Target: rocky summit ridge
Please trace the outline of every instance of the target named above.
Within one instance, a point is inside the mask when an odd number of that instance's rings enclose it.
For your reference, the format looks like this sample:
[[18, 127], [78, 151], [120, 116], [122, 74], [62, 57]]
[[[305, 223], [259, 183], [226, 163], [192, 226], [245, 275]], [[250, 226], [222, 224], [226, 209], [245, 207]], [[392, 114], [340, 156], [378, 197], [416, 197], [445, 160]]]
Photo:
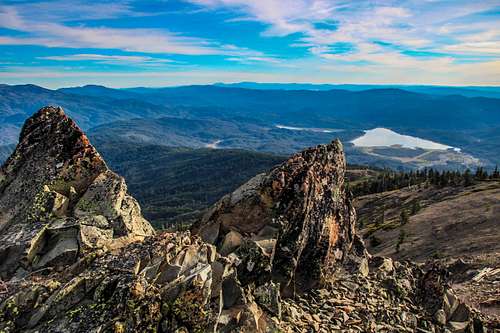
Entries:
[[342, 146], [338, 141], [308, 149], [293, 156], [267, 173], [257, 176], [218, 202], [187, 232], [155, 234], [147, 221], [142, 218], [138, 204], [127, 192], [124, 180], [111, 171], [80, 129], [58, 108], [46, 107], [26, 121], [16, 150], [0, 171], [0, 332], [377, 332], [485, 332], [489, 330], [480, 315], [459, 300], [446, 283], [446, 271], [440, 267], [394, 262], [387, 258], [369, 256], [355, 230], [355, 212], [344, 184], [345, 162]]
[[5, 279], [16, 275], [21, 277], [31, 271], [50, 267], [60, 268], [73, 263], [80, 257], [100, 247], [112, 246], [113, 242], [124, 241], [151, 235], [155, 232], [150, 225], [141, 215], [138, 203], [128, 194], [124, 179], [109, 170], [102, 158], [79, 127], [57, 107], [44, 107], [27, 120], [21, 132], [19, 142], [14, 152], [0, 170], [0, 277]]

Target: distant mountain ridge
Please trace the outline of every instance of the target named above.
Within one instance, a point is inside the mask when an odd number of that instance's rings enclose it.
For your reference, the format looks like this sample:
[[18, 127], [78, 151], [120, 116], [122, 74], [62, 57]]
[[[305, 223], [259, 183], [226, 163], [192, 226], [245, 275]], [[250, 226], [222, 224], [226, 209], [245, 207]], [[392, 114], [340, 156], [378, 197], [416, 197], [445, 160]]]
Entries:
[[101, 97], [108, 97], [118, 99], [131, 99], [135, 97], [140, 97], [131, 91], [127, 90], [109, 88], [104, 86], [98, 85], [87, 85], [79, 87], [71, 87], [56, 89], [60, 92], [73, 94], [78, 95], [90, 96]]
[[301, 83], [269, 83], [247, 82], [241, 82], [237, 83], [215, 83], [214, 85], [222, 87], [227, 87], [268, 90], [313, 90], [322, 91], [338, 89], [353, 91], [360, 91], [374, 89], [394, 88], [413, 92], [440, 95], [461, 95], [467, 97], [479, 97], [500, 98], [500, 87], [492, 86], [444, 86], [424, 85], [368, 84], [323, 84]]
[[[219, 82], [212, 85], [203, 85], [206, 86], [213, 86], [225, 88], [237, 88], [257, 90], [285, 90], [289, 91], [304, 90], [317, 91], [340, 90], [344, 90], [356, 92], [368, 90], [383, 89], [398, 89], [418, 93], [442, 96], [453, 95], [461, 95], [465, 97], [477, 97], [500, 98], [500, 87], [496, 86], [447, 86], [425, 85], [409, 85], [387, 84], [325, 84], [303, 83], [270, 83], [248, 82], [226, 83]], [[90, 85], [60, 88], [59, 91], [75, 94], [80, 94], [90, 96], [108, 96], [112, 95], [115, 98], [130, 98], [132, 94], [149, 94], [161, 91], [165, 89], [172, 89], [186, 87], [190, 86], [150, 87], [114, 88], [109, 88], [104, 86], [88, 84]]]
[[[239, 88], [229, 88], [214, 86], [195, 85], [169, 88], [153, 88], [142, 94], [131, 93], [133, 97], [152, 104], [167, 106], [208, 107], [219, 108], [222, 113], [256, 118], [267, 122], [286, 121], [290, 124], [312, 125], [322, 123], [327, 127], [334, 125], [357, 127], [365, 125], [372, 126], [388, 126], [427, 127], [451, 129], [482, 127], [488, 127], [494, 124], [500, 124], [500, 110], [500, 100], [481, 97], [470, 98], [456, 95], [440, 96], [411, 92], [396, 88], [389, 88], [352, 91], [339, 89], [323, 91], [301, 90], [262, 90]], [[82, 95], [87, 88], [74, 88]], [[94, 91], [95, 87], [89, 87], [90, 93]], [[65, 93], [71, 93], [71, 89], [65, 89]]]
[[46, 89], [35, 85], [19, 85], [15, 86], [3, 85], [0, 88], [0, 145], [17, 143], [19, 130], [23, 122], [36, 110], [46, 105], [61, 106], [66, 110], [67, 114], [74, 118], [81, 127], [86, 130], [97, 125], [123, 119], [128, 119], [140, 117], [155, 117], [161, 115], [171, 115], [176, 114], [170, 108], [159, 105], [155, 105], [136, 99], [118, 100], [109, 96], [93, 96], [73, 94], [69, 94], [62, 91]]
[[[43, 104], [60, 105], [73, 117], [83, 129], [93, 133], [106, 131], [108, 136], [120, 129], [121, 134], [140, 142], [158, 143], [159, 138], [168, 136], [168, 144], [182, 145], [186, 142], [197, 141], [186, 146], [198, 148], [222, 139], [220, 147], [252, 149], [277, 153], [288, 153], [299, 150], [309, 145], [327, 142], [335, 137], [341, 137], [352, 163], [373, 162], [375, 157], [359, 151], [352, 151], [349, 142], [365, 130], [379, 127], [388, 128], [401, 134], [427, 139], [446, 145], [461, 148], [463, 152], [472, 155], [491, 167], [500, 164], [500, 148], [496, 134], [500, 128], [500, 98], [466, 97], [458, 95], [439, 95], [408, 91], [392, 87], [355, 91], [338, 89], [330, 90], [264, 90], [201, 85], [163, 88], [114, 89], [95, 85], [51, 90], [31, 85], [12, 86], [2, 85], [0, 89], [0, 146], [16, 143], [21, 124], [27, 116]], [[330, 134], [308, 132], [299, 128], [328, 128], [337, 130]], [[375, 159], [387, 161], [392, 168], [406, 164], [388, 160], [384, 155]], [[276, 131], [276, 125], [295, 127], [300, 130]], [[165, 127], [165, 118], [176, 124], [175, 133], [167, 132], [173, 129], [172, 125]], [[193, 127], [181, 125], [184, 121], [199, 129], [193, 133]], [[458, 164], [451, 164], [448, 168], [457, 168]], [[217, 125], [212, 128], [207, 127], [209, 123]], [[202, 128], [213, 134], [204, 134]], [[214, 133], [216, 127], [221, 133]], [[179, 138], [173, 140], [173, 134]]]

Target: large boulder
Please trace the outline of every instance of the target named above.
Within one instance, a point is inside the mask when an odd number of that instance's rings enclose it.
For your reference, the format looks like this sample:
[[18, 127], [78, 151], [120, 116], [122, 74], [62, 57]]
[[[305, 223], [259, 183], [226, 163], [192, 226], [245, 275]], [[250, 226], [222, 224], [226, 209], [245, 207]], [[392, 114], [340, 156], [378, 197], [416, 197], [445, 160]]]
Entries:
[[215, 244], [225, 256], [232, 252], [242, 260], [239, 271], [242, 282], [245, 275], [263, 279], [269, 278], [281, 284], [281, 289], [305, 290], [316, 285], [333, 272], [338, 264], [343, 262], [351, 251], [355, 235], [355, 214], [350, 197], [344, 186], [344, 176], [346, 164], [341, 143], [338, 140], [326, 145], [322, 145], [300, 152], [266, 174], [258, 175], [232, 193], [222, 198], [192, 229], [206, 241]]
[[96, 248], [103, 248], [153, 235], [154, 231], [150, 224], [143, 218], [136, 200], [128, 194], [124, 179], [112, 172], [81, 130], [70, 118], [66, 116], [61, 108], [44, 107], [27, 120], [22, 129], [19, 142], [14, 152], [0, 169], [0, 278], [8, 279], [14, 276], [21, 277], [34, 269], [38, 270], [48, 267], [61, 268]]

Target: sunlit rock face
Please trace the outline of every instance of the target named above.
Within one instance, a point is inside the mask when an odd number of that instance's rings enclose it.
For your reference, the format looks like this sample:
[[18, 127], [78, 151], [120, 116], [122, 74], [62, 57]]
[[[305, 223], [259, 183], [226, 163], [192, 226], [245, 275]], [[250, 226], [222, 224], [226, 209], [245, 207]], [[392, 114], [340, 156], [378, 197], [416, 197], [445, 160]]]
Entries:
[[127, 194], [127, 189], [124, 179], [109, 170], [104, 161], [83, 132], [71, 119], [66, 116], [61, 108], [44, 107], [25, 122], [16, 149], [0, 170], [0, 276], [4, 279], [16, 274], [19, 278], [32, 270], [47, 267], [57, 268], [73, 262], [91, 249], [109, 246], [116, 240], [123, 242], [155, 233], [149, 223], [142, 217], [137, 202]]
[[217, 245], [224, 255], [234, 253], [243, 260], [246, 270], [241, 281], [270, 278], [281, 285], [282, 289], [307, 289], [317, 284], [334, 271], [336, 265], [345, 259], [351, 248], [355, 236], [354, 229], [355, 213], [344, 187], [345, 159], [340, 141], [335, 141], [327, 145], [322, 145], [308, 149], [291, 157], [284, 163], [265, 174], [258, 175], [232, 193], [221, 199], [203, 218], [193, 229], [206, 241]]

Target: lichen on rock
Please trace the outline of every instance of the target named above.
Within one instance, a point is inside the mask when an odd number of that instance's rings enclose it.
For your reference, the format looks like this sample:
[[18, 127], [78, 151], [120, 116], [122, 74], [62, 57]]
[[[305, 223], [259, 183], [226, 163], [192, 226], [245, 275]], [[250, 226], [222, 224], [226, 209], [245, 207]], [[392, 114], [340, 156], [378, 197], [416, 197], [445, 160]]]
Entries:
[[[78, 126], [59, 107], [46, 107], [41, 109], [26, 121], [21, 132], [19, 143], [13, 153], [0, 170], [2, 181], [0, 185], [0, 277], [4, 279], [14, 276], [21, 277], [31, 270], [46, 267], [60, 267], [72, 263], [86, 251], [112, 243], [117, 238], [134, 238], [152, 235], [154, 231], [150, 225], [141, 215], [139, 206], [135, 200], [129, 195], [123, 178], [110, 171], [101, 157]], [[85, 227], [91, 219], [100, 219], [103, 223], [95, 224], [93, 228]]]

